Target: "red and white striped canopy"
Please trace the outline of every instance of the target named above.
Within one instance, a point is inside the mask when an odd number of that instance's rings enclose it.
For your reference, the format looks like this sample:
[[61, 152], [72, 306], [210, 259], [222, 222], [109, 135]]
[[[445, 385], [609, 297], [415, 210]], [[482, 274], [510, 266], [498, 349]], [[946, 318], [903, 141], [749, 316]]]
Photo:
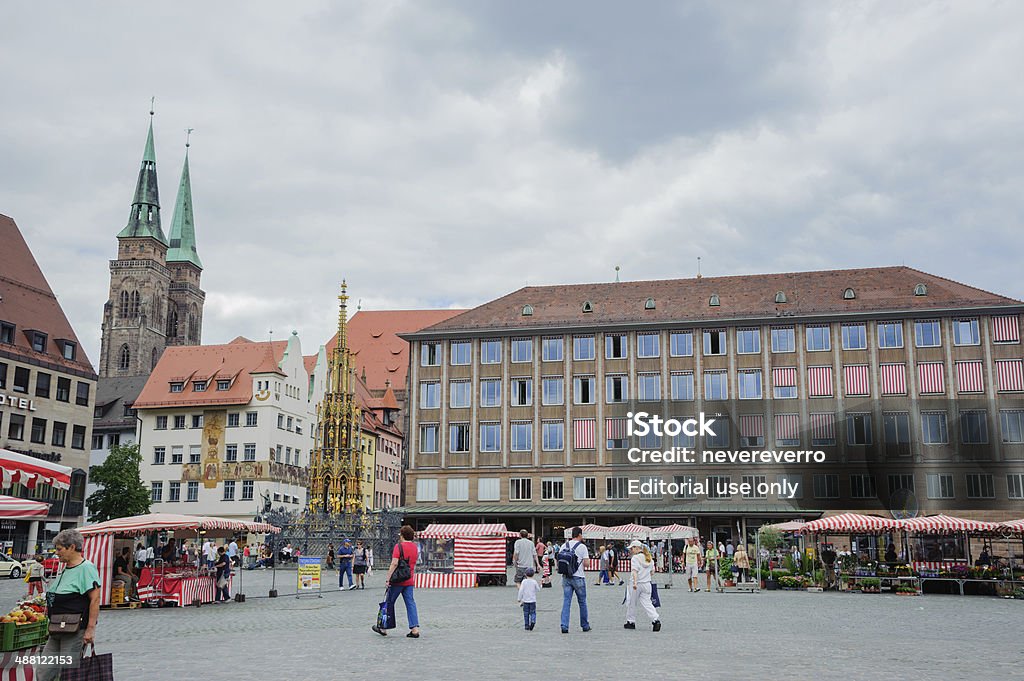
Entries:
[[210, 530], [244, 531], [258, 533], [279, 533], [280, 529], [267, 523], [260, 523], [215, 517], [164, 513], [152, 513], [144, 515], [114, 519], [80, 528], [80, 532], [85, 536], [104, 534], [135, 536], [156, 531], [189, 530], [193, 531]]
[[7, 496], [0, 496], [0, 518], [9, 520], [26, 519], [34, 519], [48, 516], [49, 504]]
[[672, 539], [684, 539], [692, 537], [698, 537], [699, 533], [697, 529], [692, 527], [679, 524], [672, 524], [651, 529], [650, 538], [655, 540]]
[[506, 536], [456, 536], [454, 542], [454, 569], [455, 573], [504, 574], [506, 566]]
[[790, 521], [767, 526], [779, 532], [800, 532], [807, 523], [804, 521]]
[[930, 516], [903, 519], [898, 521], [900, 528], [910, 532], [925, 534], [939, 534], [963, 532], [992, 533], [999, 531], [999, 523], [978, 521], [939, 514]]
[[22, 484], [31, 489], [41, 483], [47, 484], [60, 489], [69, 489], [72, 469], [69, 467], [17, 453], [4, 449], [0, 449], [0, 472], [2, 472], [2, 484], [4, 488], [8, 488], [15, 484]]
[[[607, 537], [609, 529], [608, 527], [595, 524], [587, 524], [581, 526], [583, 539], [603, 539]], [[566, 539], [572, 539], [572, 527], [566, 528], [564, 533]]]
[[1024, 519], [1017, 520], [1013, 520], [1004, 522], [998, 524], [999, 531], [1020, 534], [1024, 534]]
[[503, 523], [481, 524], [441, 524], [435, 523], [429, 525], [423, 530], [416, 534], [421, 538], [435, 538], [444, 539], [458, 537], [483, 536], [490, 536], [507, 537], [518, 536], [518, 532], [510, 532]]
[[799, 530], [802, 534], [847, 533], [863, 533], [870, 534], [899, 528], [899, 521], [873, 516], [849, 513], [826, 517], [806, 523]]
[[651, 528], [636, 524], [631, 523], [608, 528], [605, 536], [610, 539], [630, 540], [635, 539], [649, 539], [652, 531]]

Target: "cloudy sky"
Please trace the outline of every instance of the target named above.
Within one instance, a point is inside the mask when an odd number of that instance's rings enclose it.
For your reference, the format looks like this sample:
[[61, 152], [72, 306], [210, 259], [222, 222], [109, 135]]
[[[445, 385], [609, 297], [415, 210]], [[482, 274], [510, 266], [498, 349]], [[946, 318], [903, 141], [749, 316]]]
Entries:
[[693, 276], [698, 255], [706, 275], [906, 264], [1021, 299], [1024, 202], [1024, 3], [624, 2], [373, 2], [116, 3], [7, 3], [0, 21], [0, 212], [16, 219], [94, 362], [116, 233], [125, 225], [144, 143], [150, 97], [157, 96], [155, 128], [164, 228], [168, 230], [184, 151], [184, 128], [194, 127], [190, 160], [206, 304], [204, 342], [300, 331], [307, 353], [332, 333], [337, 285], [344, 276], [364, 309], [473, 306], [528, 284], [609, 281], [617, 264], [627, 279]]

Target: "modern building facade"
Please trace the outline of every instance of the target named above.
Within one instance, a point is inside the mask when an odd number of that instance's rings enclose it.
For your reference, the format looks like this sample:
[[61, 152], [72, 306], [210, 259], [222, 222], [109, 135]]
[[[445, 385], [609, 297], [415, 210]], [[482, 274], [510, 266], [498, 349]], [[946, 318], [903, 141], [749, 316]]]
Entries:
[[97, 377], [62, 309], [19, 229], [11, 218], [0, 214], [0, 386], [0, 447], [13, 451], [71, 467], [73, 471], [71, 487], [68, 493], [42, 484], [30, 490], [18, 484], [4, 489], [3, 493], [50, 503], [50, 513], [42, 525], [39, 521], [17, 521], [8, 531], [15, 555], [20, 556], [44, 543], [62, 528], [80, 524], [83, 510]]
[[[844, 510], [905, 514], [943, 511], [989, 520], [1024, 516], [1024, 357], [1018, 320], [1024, 303], [906, 267], [872, 269], [525, 288], [415, 333], [401, 335], [410, 342], [408, 455], [406, 515], [417, 524], [441, 520], [504, 522], [552, 537], [574, 523], [694, 523], [705, 536], [738, 536], [762, 524]], [[674, 447], [714, 451], [821, 450], [826, 462], [746, 465], [716, 463], [635, 463], [629, 451], [666, 451]], [[678, 419], [695, 418], [703, 412], [717, 421], [713, 434], [637, 437], [627, 433], [627, 414], [640, 411]], [[785, 482], [798, 488], [792, 499], [776, 492]], [[669, 494], [652, 484], [639, 492], [641, 483], [675, 483]]]

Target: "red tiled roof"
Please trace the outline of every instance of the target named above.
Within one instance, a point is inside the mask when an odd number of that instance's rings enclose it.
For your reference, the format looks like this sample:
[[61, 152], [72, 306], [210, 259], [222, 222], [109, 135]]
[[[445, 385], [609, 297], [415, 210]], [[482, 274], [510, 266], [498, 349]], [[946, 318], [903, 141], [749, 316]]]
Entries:
[[[76, 372], [84, 376], [95, 378], [95, 372], [66, 316], [14, 220], [4, 215], [0, 215], [0, 320], [14, 324], [16, 329], [13, 345], [4, 344], [0, 346], [3, 351], [32, 361], [48, 363], [54, 367]], [[32, 329], [47, 335], [45, 352], [35, 352], [24, 331]], [[63, 357], [63, 347], [59, 340], [74, 342], [76, 348], [74, 361]]]
[[[422, 330], [423, 335], [464, 331], [534, 329], [587, 326], [650, 325], [690, 322], [817, 316], [1011, 306], [1021, 306], [1022, 302], [901, 265], [893, 267], [685, 279], [526, 287]], [[916, 284], [927, 286], [927, 295], [915, 296]], [[845, 289], [852, 288], [856, 297], [844, 300]], [[776, 304], [776, 293], [783, 292], [787, 302]], [[533, 306], [533, 315], [522, 314], [525, 305]], [[719, 306], [709, 305], [712, 295], [718, 295]], [[644, 309], [648, 298], [653, 299], [655, 309]], [[585, 302], [592, 304], [592, 312], [582, 312]]]
[[379, 405], [383, 409], [392, 409], [396, 410], [401, 409], [391, 385], [387, 385], [384, 395], [380, 399]]
[[316, 367], [318, 357], [317, 353], [313, 355], [305, 356], [303, 358], [305, 368], [308, 375], [312, 375]]
[[[239, 337], [227, 344], [199, 346], [172, 346], [165, 350], [133, 406], [137, 408], [151, 408], [217, 405], [236, 405], [249, 403], [253, 396], [251, 374], [271, 372], [281, 374], [278, 366], [288, 345], [287, 341], [255, 342]], [[217, 379], [232, 379], [230, 390], [220, 391], [215, 388]], [[193, 380], [205, 380], [209, 382], [206, 391], [194, 392]], [[171, 382], [184, 382], [183, 392], [178, 393], [170, 392]]]
[[[399, 337], [399, 333], [414, 332], [463, 313], [465, 310], [394, 310], [390, 311], [358, 311], [348, 322], [348, 343], [353, 355], [353, 361], [359, 376], [365, 369], [367, 386], [374, 391], [384, 391], [388, 379], [394, 387], [405, 388], [408, 365], [408, 343]], [[336, 345], [336, 337], [332, 337], [327, 346], [328, 357]]]

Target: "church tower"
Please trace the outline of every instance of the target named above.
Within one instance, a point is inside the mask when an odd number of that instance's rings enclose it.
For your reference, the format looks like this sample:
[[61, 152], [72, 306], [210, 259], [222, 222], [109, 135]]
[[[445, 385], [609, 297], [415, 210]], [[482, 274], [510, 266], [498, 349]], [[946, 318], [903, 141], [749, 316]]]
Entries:
[[199, 287], [201, 264], [196, 249], [187, 150], [169, 242], [162, 229], [153, 130], [153, 113], [151, 109], [148, 134], [128, 222], [118, 235], [118, 257], [110, 262], [110, 284], [108, 300], [104, 306], [99, 371], [100, 378], [145, 376], [149, 374], [167, 345], [197, 345], [200, 341], [204, 293]]

